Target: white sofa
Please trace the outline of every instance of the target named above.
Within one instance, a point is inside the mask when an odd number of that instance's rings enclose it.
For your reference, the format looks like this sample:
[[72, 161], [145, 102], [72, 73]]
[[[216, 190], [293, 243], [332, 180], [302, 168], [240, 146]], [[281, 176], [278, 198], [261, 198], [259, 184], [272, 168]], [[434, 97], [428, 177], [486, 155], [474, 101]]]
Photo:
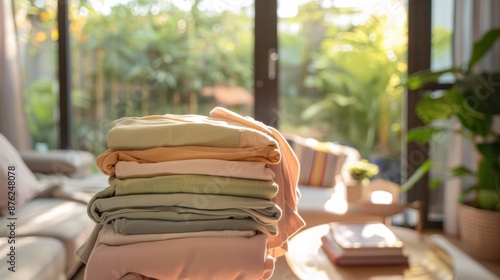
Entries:
[[[74, 252], [86, 239], [94, 228], [94, 223], [87, 215], [87, 202], [95, 192], [107, 186], [107, 177], [98, 175], [90, 175], [91, 167], [94, 163], [94, 158], [92, 154], [79, 151], [52, 151], [42, 154], [32, 152], [18, 153], [4, 136], [0, 134], [0, 184], [1, 188], [0, 203], [0, 253], [0, 279], [47, 280], [56, 280], [71, 279], [82, 265], [76, 256]], [[13, 186], [9, 193], [6, 186]]]

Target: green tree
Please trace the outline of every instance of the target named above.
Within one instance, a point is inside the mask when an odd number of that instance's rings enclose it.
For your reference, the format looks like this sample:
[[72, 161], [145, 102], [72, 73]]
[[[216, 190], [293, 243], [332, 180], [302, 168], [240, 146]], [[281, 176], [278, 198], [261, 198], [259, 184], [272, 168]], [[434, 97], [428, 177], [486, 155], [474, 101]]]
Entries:
[[305, 81], [307, 87], [314, 89], [317, 102], [309, 106], [302, 115], [305, 121], [316, 123], [323, 129], [323, 138], [349, 144], [360, 150], [362, 154], [367, 155], [377, 149], [389, 149], [397, 146], [395, 153], [399, 152], [399, 137], [399, 131], [401, 115], [401, 106], [402, 88], [397, 87], [406, 70], [405, 52], [406, 44], [404, 26], [399, 26], [389, 21], [388, 16], [380, 15], [372, 15], [364, 24], [356, 26], [352, 25], [342, 29], [333, 25], [327, 25], [326, 35], [317, 53], [312, 56], [311, 70]]
[[[85, 2], [77, 11], [83, 7], [88, 11], [85, 17], [74, 16], [75, 22], [81, 22], [81, 28], [72, 35], [77, 41], [74, 47], [74, 52], [82, 56], [85, 64], [94, 64], [93, 71], [84, 74], [91, 80], [88, 91], [92, 93], [89, 97], [97, 106], [83, 113], [95, 117], [83, 120], [89, 129], [94, 122], [94, 134], [86, 129], [79, 132], [80, 137], [106, 132], [105, 124], [119, 117], [152, 114], [175, 113], [179, 114], [190, 113], [207, 114], [213, 107], [213, 103], [200, 97], [201, 89], [208, 86], [221, 85], [251, 87], [253, 77], [252, 64], [253, 20], [245, 13], [234, 13], [227, 11], [216, 13], [201, 11], [198, 7], [201, 1], [195, 1], [188, 11], [171, 4], [160, 5], [145, 1], [134, 1], [128, 3], [111, 6], [108, 14]], [[105, 137], [93, 136], [105, 142]], [[80, 64], [75, 71], [82, 72]]]

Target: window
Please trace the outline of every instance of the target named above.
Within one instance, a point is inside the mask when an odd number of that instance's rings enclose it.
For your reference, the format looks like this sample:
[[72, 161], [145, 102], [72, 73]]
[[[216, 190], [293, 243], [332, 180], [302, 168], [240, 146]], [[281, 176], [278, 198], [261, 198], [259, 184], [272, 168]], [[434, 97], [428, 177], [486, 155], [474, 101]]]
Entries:
[[56, 19], [57, 15], [57, 1], [33, 1], [15, 0], [15, 18], [19, 41], [21, 61], [25, 85], [24, 90], [25, 110], [30, 131], [36, 147], [40, 149], [58, 148], [59, 132], [58, 120], [59, 92], [57, 72], [57, 44], [58, 36]]
[[[400, 148], [405, 141], [403, 132], [416, 124], [412, 109], [418, 97], [404, 98], [404, 88], [396, 86], [407, 73], [430, 67], [430, 32], [427, 28], [431, 0], [413, 1], [395, 0], [363, 1], [294, 0], [277, 2], [272, 0], [232, 1], [183, 0], [161, 1], [118, 0], [64, 1], [48, 0], [15, 0], [19, 34], [23, 39], [23, 60], [26, 77], [27, 110], [32, 129], [40, 129], [34, 124], [43, 116], [52, 126], [42, 130], [42, 137], [32, 130], [35, 142], [47, 143], [49, 148], [58, 147], [58, 139], [72, 135], [69, 147], [90, 150], [97, 154], [105, 149], [105, 134], [111, 121], [124, 116], [173, 113], [205, 113], [218, 104], [278, 127], [283, 131], [354, 146], [362, 152], [363, 156], [389, 166], [384, 175], [397, 182], [401, 170], [403, 179], [413, 171], [408, 159], [417, 148], [411, 145]], [[56, 50], [57, 39], [66, 35], [57, 33], [57, 13], [62, 6], [67, 9], [70, 22], [67, 42], [69, 51], [65, 61], [70, 67], [71, 76], [59, 85], [67, 84], [71, 92], [70, 107], [59, 103], [57, 64], [63, 53]], [[408, 200], [429, 200], [425, 181], [407, 196]], [[69, 109], [71, 119], [59, 115], [59, 108]], [[28, 105], [37, 98], [41, 100], [34, 105]], [[225, 99], [228, 89], [232, 98]], [[45, 85], [36, 84], [46, 79]], [[39, 108], [39, 114], [30, 106]], [[406, 42], [406, 30], [410, 41]]]
[[[447, 0], [445, 1], [432, 1], [431, 32], [431, 58], [430, 65], [432, 70], [441, 70], [450, 68], [453, 64], [452, 59], [452, 43], [454, 0]], [[429, 149], [429, 156], [435, 163], [439, 163], [443, 166], [446, 166], [449, 160], [450, 145], [451, 141], [451, 135], [443, 133], [439, 139], [430, 143]], [[429, 192], [429, 210], [428, 217], [429, 221], [438, 222], [442, 222], [444, 217], [444, 192], [444, 188], [438, 188]], [[444, 177], [445, 168], [435, 168], [431, 170], [429, 179], [440, 178]], [[442, 77], [441, 81], [442, 85], [451, 82], [449, 77]], [[437, 89], [434, 94], [438, 95], [442, 92]], [[449, 123], [443, 123], [444, 126], [449, 126]]]
[[278, 9], [279, 21], [280, 84], [279, 99], [280, 103], [279, 118], [282, 131], [315, 138], [324, 141], [330, 141], [352, 146], [359, 150], [363, 157], [377, 163], [380, 167], [382, 176], [392, 181], [400, 182], [400, 166], [403, 87], [399, 86], [406, 75], [407, 64], [406, 59], [407, 39], [407, 9], [405, 1], [394, 0], [374, 1], [292, 1], [282, 0]]
[[[68, 3], [69, 29], [69, 51], [66, 58], [69, 62], [70, 70], [69, 84], [71, 93], [71, 147], [91, 151], [97, 155], [107, 148], [106, 136], [111, 122], [121, 117], [171, 113], [176, 114], [207, 114], [214, 106], [223, 106], [242, 114], [252, 116], [254, 104], [253, 87], [254, 6], [253, 1], [133, 1], [129, 0], [117, 1], [74, 1]], [[43, 80], [34, 77], [27, 82], [28, 88], [44, 86], [53, 90], [51, 106], [44, 106], [36, 100], [41, 93], [29, 96], [30, 108], [39, 106], [51, 127], [50, 142], [45, 135], [50, 131], [34, 124], [36, 130], [33, 134], [36, 142], [48, 143], [50, 148], [56, 148], [58, 139], [54, 136], [59, 121], [66, 120], [58, 116], [57, 78], [54, 74], [57, 69], [56, 45], [57, 41], [56, 15], [57, 0], [18, 2], [18, 16], [22, 8], [32, 14], [25, 18], [35, 27], [26, 46], [33, 48], [37, 47], [38, 53], [34, 57], [31, 52], [26, 55], [27, 63], [41, 69], [51, 68], [51, 75], [44, 75]], [[33, 115], [29, 124], [39, 123], [40, 115]], [[51, 40], [47, 37], [51, 34], [55, 37]]]

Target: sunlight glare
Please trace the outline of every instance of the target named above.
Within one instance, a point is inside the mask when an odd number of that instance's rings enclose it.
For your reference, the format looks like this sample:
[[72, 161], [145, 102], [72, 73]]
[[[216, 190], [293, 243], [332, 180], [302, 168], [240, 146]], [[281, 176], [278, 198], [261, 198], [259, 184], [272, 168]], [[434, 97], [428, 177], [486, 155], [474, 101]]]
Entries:
[[386, 191], [382, 191], [378, 190], [380, 191], [375, 191], [371, 193], [371, 199], [370, 199], [373, 204], [392, 204], [393, 200], [392, 194]]

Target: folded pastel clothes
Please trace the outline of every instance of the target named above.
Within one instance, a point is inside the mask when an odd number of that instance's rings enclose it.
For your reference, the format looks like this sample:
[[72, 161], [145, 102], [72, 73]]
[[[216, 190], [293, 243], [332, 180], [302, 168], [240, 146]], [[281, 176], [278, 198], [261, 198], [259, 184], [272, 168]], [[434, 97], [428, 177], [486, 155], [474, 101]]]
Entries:
[[250, 218], [238, 219], [224, 219], [202, 220], [181, 221], [159, 220], [136, 219], [120, 218], [112, 221], [111, 223], [115, 231], [122, 234], [150, 234], [173, 233], [221, 230], [248, 230], [257, 231], [269, 236], [275, 236], [277, 233], [277, 224], [262, 224]]
[[120, 179], [113, 177], [109, 177], [109, 185], [115, 188], [115, 196], [129, 195], [134, 194], [157, 194], [180, 193], [207, 194], [225, 195], [266, 199], [270, 199], [275, 196], [278, 191], [278, 185], [271, 180], [260, 180], [244, 179], [228, 177], [201, 175], [189, 175], [169, 175], [146, 178], [138, 178]]
[[248, 238], [238, 237], [216, 238], [186, 238], [137, 243], [117, 246], [110, 246], [96, 242], [85, 269], [85, 280], [98, 280], [119, 279], [130, 273], [161, 280], [174, 279], [209, 280], [230, 279], [253, 280], [270, 278], [274, 270], [274, 259], [267, 254], [267, 235], [259, 234]]
[[153, 115], [141, 117], [128, 117], [117, 120], [112, 123], [112, 127], [108, 133], [108, 145], [111, 150], [134, 150], [149, 149], [155, 147], [196, 146], [237, 148], [256, 147], [262, 147], [266, 146], [274, 148], [278, 147], [276, 140], [262, 132], [235, 122], [199, 115], [179, 115], [167, 114], [165, 115]]
[[150, 163], [140, 163], [132, 161], [120, 161], [116, 163], [115, 168], [116, 177], [120, 179], [135, 178], [152, 177], [164, 175], [179, 174], [190, 174], [209, 175], [260, 180], [273, 180], [274, 174], [267, 166], [266, 162], [236, 161], [214, 159], [192, 159], [190, 160], [184, 160]]
[[237, 219], [250, 218], [265, 225], [270, 224], [277, 223], [281, 216], [281, 209], [274, 203], [271, 200], [246, 197], [242, 197], [223, 195], [199, 194], [182, 193], [164, 194], [143, 194], [120, 196], [114, 196], [116, 190], [112, 187], [109, 187], [95, 194], [89, 203], [88, 210], [89, 217], [97, 223], [106, 223], [112, 220], [120, 218], [181, 221], [187, 223], [192, 220]]
[[134, 161], [140, 163], [153, 163], [178, 160], [201, 159], [214, 159], [225, 160], [262, 162], [272, 164], [276, 164], [280, 162], [280, 151], [276, 148], [265, 146], [267, 147], [228, 148], [212, 147], [190, 146], [179, 146], [177, 147], [160, 147], [143, 150], [117, 151], [108, 150], [99, 155], [96, 159], [97, 166], [103, 174], [112, 175], [115, 173], [115, 165], [120, 161]]
[[214, 230], [208, 231], [186, 232], [172, 233], [150, 234], [130, 234], [128, 235], [116, 232], [111, 224], [105, 224], [99, 235], [98, 240], [100, 243], [108, 245], [122, 245], [143, 242], [177, 239], [182, 238], [205, 237], [216, 237], [220, 238], [231, 237], [250, 237], [255, 235], [258, 233], [253, 230]]

